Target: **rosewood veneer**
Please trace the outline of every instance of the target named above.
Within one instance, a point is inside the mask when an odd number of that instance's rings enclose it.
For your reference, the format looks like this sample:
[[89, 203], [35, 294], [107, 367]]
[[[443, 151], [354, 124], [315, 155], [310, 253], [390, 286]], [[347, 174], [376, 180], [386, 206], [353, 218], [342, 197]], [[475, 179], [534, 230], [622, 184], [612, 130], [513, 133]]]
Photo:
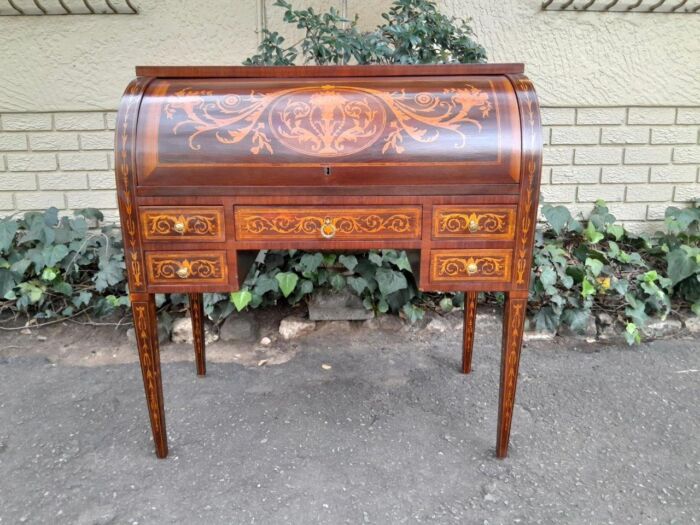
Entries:
[[277, 67], [140, 67], [121, 100], [116, 129], [116, 179], [130, 294], [148, 408], [157, 457], [168, 454], [154, 299], [154, 293], [188, 293], [194, 330], [197, 374], [205, 375], [202, 293], [236, 291], [246, 274], [245, 255], [259, 249], [289, 249], [351, 251], [386, 248], [413, 250], [421, 254], [414, 271], [420, 290], [466, 292], [462, 372], [470, 372], [478, 291], [503, 291], [506, 295], [504, 316], [496, 455], [507, 456], [526, 308], [541, 166], [541, 132], [537, 96], [520, 63], [475, 65]]

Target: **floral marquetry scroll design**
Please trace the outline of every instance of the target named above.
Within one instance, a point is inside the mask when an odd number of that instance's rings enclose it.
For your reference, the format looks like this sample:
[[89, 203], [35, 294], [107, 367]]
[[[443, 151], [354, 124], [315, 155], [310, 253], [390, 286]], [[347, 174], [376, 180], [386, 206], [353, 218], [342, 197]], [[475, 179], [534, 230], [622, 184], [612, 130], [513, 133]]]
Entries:
[[474, 250], [470, 251], [431, 251], [431, 280], [436, 281], [470, 281], [475, 280], [508, 281], [510, 276], [511, 252], [507, 250], [500, 251], [494, 250]]
[[172, 134], [188, 133], [188, 146], [193, 150], [201, 150], [200, 136], [209, 134], [220, 144], [248, 143], [250, 153], [274, 155], [278, 147], [272, 140], [294, 152], [313, 157], [326, 158], [353, 155], [382, 140], [381, 154], [392, 152], [399, 154], [406, 152], [403, 142], [406, 136], [418, 143], [433, 143], [447, 136], [454, 148], [465, 148], [468, 142], [466, 128], [470, 127], [479, 133], [493, 109], [493, 102], [487, 92], [467, 83], [457, 87], [450, 87], [434, 92], [407, 93], [403, 90], [389, 91], [366, 87], [335, 85], [296, 87], [264, 93], [253, 91], [246, 95], [233, 94], [218, 96], [212, 90], [182, 89], [174, 93], [164, 108], [166, 118], [173, 121]]
[[148, 83], [148, 79], [138, 78], [129, 84], [124, 94], [117, 118], [115, 149], [115, 171], [118, 202], [125, 252], [125, 260], [130, 292], [145, 290], [145, 282], [136, 213], [135, 191], [134, 184], [136, 165], [134, 154], [137, 116], [140, 101]]
[[172, 283], [183, 281], [212, 282], [226, 282], [226, 271], [225, 256], [222, 252], [215, 255], [203, 255], [195, 253], [184, 254], [162, 253], [148, 253], [147, 260], [150, 281], [155, 284]]
[[154, 369], [154, 362], [156, 349], [154, 348], [152, 338], [149, 330], [148, 307], [147, 303], [134, 304], [133, 311], [135, 331], [140, 352], [141, 363], [146, 391], [147, 402], [148, 402], [153, 425], [154, 434], [160, 434], [161, 428], [160, 410], [158, 405], [159, 377], [158, 371]]
[[523, 129], [520, 207], [518, 218], [518, 228], [515, 252], [515, 281], [519, 288], [527, 288], [529, 279], [530, 263], [538, 202], [541, 164], [541, 128], [538, 103], [532, 83], [524, 77], [517, 77], [514, 81], [521, 111], [521, 117]]
[[435, 206], [434, 211], [433, 226], [433, 237], [438, 238], [461, 237], [475, 237], [500, 238], [509, 239], [514, 237], [515, 209], [481, 209], [477, 210], [440, 206]]
[[497, 438], [497, 457], [505, 457], [507, 452], [513, 414], [523, 333], [527, 299], [517, 299], [510, 296], [506, 302], [504, 319], [502, 356], [501, 363], [501, 387], [499, 393], [500, 414], [498, 423]]
[[378, 238], [420, 238], [420, 208], [413, 208], [389, 210], [343, 209], [327, 209], [321, 214], [318, 209], [305, 209], [301, 210], [283, 209], [277, 210], [239, 207], [236, 211], [236, 228], [237, 238], [242, 240], [283, 239], [351, 238], [365, 239]]
[[224, 233], [222, 228], [223, 220], [223, 213], [221, 209], [195, 209], [189, 208], [171, 209], [155, 208], [141, 208], [140, 213], [143, 235], [148, 240], [181, 238], [191, 240], [197, 239], [211, 241], [224, 240]]

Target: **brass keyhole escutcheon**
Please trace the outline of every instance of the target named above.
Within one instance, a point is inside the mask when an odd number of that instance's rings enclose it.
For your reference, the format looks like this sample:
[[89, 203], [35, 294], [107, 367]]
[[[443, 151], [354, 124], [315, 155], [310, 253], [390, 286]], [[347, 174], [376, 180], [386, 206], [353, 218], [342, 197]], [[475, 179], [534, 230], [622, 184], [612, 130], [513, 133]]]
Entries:
[[185, 224], [181, 222], [176, 222], [174, 225], [174, 229], [176, 232], [181, 234], [184, 233], [185, 229]]
[[478, 222], [475, 220], [471, 220], [469, 223], [468, 228], [470, 232], [474, 233], [478, 231], [479, 227]]
[[467, 270], [468, 274], [474, 274], [478, 272], [478, 267], [476, 263], [469, 263], [467, 266]]
[[320, 228], [321, 234], [324, 238], [329, 239], [335, 236], [336, 231], [336, 227], [332, 223], [330, 218], [325, 218], [324, 222]]
[[185, 266], [181, 266], [176, 272], [177, 276], [181, 278], [187, 278], [189, 275], [189, 268]]

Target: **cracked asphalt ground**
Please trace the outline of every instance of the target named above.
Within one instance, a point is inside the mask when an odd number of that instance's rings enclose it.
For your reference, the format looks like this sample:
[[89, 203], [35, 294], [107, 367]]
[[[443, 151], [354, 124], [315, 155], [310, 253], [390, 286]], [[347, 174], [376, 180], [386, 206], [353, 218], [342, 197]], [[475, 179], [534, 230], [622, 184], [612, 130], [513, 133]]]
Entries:
[[[0, 338], [0, 523], [98, 524], [203, 523], [445, 523], [506, 524], [697, 523], [700, 518], [700, 344], [696, 338], [659, 341], [634, 348], [589, 344], [571, 339], [529, 342], [523, 352], [509, 459], [500, 461], [494, 457], [498, 387], [500, 325], [479, 315], [472, 375], [459, 374], [461, 332], [456, 325], [443, 333], [373, 330], [361, 325], [333, 324], [292, 342], [275, 341], [268, 349], [251, 344], [211, 344], [207, 378], [196, 378], [189, 346], [168, 344], [163, 347], [163, 373], [170, 456], [160, 461], [154, 456], [136, 353], [121, 329], [57, 325], [24, 335], [3, 332]], [[261, 367], [256, 364], [268, 354], [276, 357]]]

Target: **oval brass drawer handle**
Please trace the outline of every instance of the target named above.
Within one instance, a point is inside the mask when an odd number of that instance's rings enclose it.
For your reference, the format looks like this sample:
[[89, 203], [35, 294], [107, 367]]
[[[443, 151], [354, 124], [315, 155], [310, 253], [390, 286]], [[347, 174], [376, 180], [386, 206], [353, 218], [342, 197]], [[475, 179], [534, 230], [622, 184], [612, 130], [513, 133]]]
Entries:
[[476, 263], [472, 262], [467, 265], [467, 272], [470, 274], [474, 274], [478, 272], [478, 267]]
[[188, 277], [190, 272], [189, 268], [186, 266], [181, 266], [176, 272], [177, 276], [184, 279]]
[[324, 238], [329, 239], [333, 238], [336, 232], [336, 228], [331, 222], [331, 218], [326, 218], [323, 224], [320, 229], [321, 234]]

